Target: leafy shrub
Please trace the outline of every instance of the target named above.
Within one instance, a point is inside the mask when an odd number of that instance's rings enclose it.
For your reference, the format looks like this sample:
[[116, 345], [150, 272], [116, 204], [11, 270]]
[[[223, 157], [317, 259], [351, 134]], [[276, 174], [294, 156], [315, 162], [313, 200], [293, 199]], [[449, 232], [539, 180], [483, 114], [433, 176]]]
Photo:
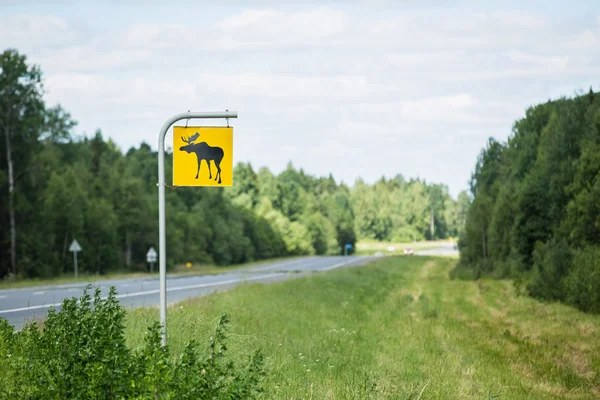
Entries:
[[0, 399], [69, 399], [73, 398], [110, 399], [132, 398], [137, 399], [197, 399], [201, 398], [220, 399], [252, 399], [262, 392], [261, 382], [264, 375], [262, 354], [258, 351], [242, 366], [226, 360], [226, 330], [229, 320], [225, 314], [221, 315], [210, 343], [208, 351], [203, 355], [194, 341], [189, 341], [180, 355], [172, 354], [168, 346], [161, 346], [159, 322], [155, 322], [148, 327], [144, 346], [134, 352], [125, 345], [124, 324], [125, 312], [116, 299], [116, 290], [112, 286], [106, 299], [100, 298], [100, 289], [96, 289], [92, 306], [88, 285], [79, 301], [75, 298], [64, 300], [60, 311], [50, 310], [43, 327], [34, 322], [17, 332], [5, 319], [0, 319]]
[[405, 225], [396, 229], [392, 234], [392, 239], [391, 237], [392, 242], [407, 243], [412, 242], [416, 240], [420, 241], [425, 239], [425, 237], [415, 226], [411, 225]]
[[531, 281], [528, 286], [528, 290], [531, 296], [544, 300], [564, 300], [564, 279], [570, 270], [572, 261], [572, 253], [565, 239], [553, 239], [546, 243], [537, 242], [533, 254], [533, 275]]
[[596, 246], [587, 246], [583, 248], [576, 250], [574, 254], [573, 267], [565, 281], [566, 295], [567, 302], [572, 305], [585, 312], [600, 313], [600, 247]]

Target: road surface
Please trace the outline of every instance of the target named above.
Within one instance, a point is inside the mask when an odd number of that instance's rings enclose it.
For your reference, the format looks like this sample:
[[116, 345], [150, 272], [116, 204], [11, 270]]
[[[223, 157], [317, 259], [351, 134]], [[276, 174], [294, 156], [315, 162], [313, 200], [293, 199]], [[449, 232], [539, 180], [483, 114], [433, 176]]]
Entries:
[[421, 250], [415, 249], [414, 251], [414, 255], [431, 256], [459, 256], [459, 251], [454, 248], [455, 243], [441, 243], [439, 247], [431, 249], [425, 249]]
[[[343, 267], [365, 265], [375, 257], [359, 256], [342, 256], [320, 257], [315, 256], [269, 263], [215, 275], [188, 275], [167, 277], [167, 302], [171, 304], [192, 297], [196, 297], [235, 286], [243, 282], [268, 282], [293, 278]], [[17, 329], [21, 329], [26, 322], [43, 319], [47, 314], [49, 308], [53, 307], [58, 311], [64, 298], [81, 297], [86, 283], [43, 286], [15, 289], [0, 290], [0, 318], [5, 318]], [[155, 277], [121, 279], [94, 282], [89, 293], [93, 298], [95, 288], [100, 287], [102, 296], [107, 296], [111, 286], [116, 286], [117, 297], [124, 308], [159, 306], [159, 278]]]

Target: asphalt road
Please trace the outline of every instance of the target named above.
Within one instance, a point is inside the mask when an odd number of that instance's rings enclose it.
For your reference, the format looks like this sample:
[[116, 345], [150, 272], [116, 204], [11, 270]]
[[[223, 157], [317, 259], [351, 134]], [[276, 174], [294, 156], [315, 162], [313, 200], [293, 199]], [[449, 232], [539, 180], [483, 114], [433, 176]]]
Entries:
[[415, 255], [430, 256], [459, 256], [459, 251], [454, 248], [454, 243], [444, 243], [440, 245], [442, 246], [432, 249], [427, 249], [421, 250], [415, 249], [414, 253]]
[[[200, 296], [235, 286], [243, 282], [268, 282], [293, 278], [312, 273], [317, 273], [343, 267], [364, 265], [375, 257], [357, 256], [334, 256], [330, 257], [309, 257], [264, 264], [217, 275], [190, 275], [167, 277], [167, 302], [171, 304], [192, 297]], [[21, 329], [27, 321], [44, 319], [50, 306], [59, 311], [63, 299], [82, 296], [86, 283], [70, 284], [43, 286], [15, 289], [0, 290], [0, 318], [5, 318], [17, 329]], [[93, 283], [89, 293], [92, 297], [95, 289], [100, 286], [102, 296], [107, 296], [111, 286], [115, 286], [118, 300], [124, 308], [159, 306], [159, 278], [155, 277], [99, 281]]]

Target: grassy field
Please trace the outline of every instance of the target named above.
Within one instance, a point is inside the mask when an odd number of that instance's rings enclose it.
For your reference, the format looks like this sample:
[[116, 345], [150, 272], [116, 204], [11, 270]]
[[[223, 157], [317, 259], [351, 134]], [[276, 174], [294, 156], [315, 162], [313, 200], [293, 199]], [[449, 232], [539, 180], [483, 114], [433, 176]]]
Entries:
[[[205, 345], [220, 313], [227, 312], [231, 319], [229, 350], [238, 360], [260, 347], [264, 352], [268, 374], [265, 383], [267, 392], [264, 398], [276, 399], [592, 399], [600, 396], [600, 317], [587, 315], [562, 305], [541, 303], [516, 294], [511, 283], [506, 281], [450, 281], [446, 276], [456, 261], [448, 258], [418, 257], [385, 257], [365, 267], [345, 269], [270, 285], [252, 284], [178, 304], [169, 310], [169, 344], [180, 350], [186, 339], [195, 338]], [[139, 309], [128, 314], [127, 339], [132, 346], [140, 345], [147, 322], [158, 318], [157, 309]]]

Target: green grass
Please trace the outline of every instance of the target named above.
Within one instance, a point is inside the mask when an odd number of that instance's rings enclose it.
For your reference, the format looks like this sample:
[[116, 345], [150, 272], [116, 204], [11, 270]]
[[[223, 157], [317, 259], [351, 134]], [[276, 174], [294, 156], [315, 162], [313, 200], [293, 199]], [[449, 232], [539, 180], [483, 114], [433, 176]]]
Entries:
[[[265, 383], [267, 392], [264, 398], [279, 399], [589, 399], [600, 396], [600, 317], [584, 314], [564, 305], [540, 303], [530, 298], [517, 296], [509, 281], [450, 281], [447, 274], [457, 261], [450, 258], [418, 257], [385, 257], [365, 267], [344, 269], [274, 284], [247, 284], [232, 290], [180, 303], [169, 309], [169, 344], [179, 350], [185, 341], [194, 338], [206, 345], [220, 313], [227, 312], [231, 319], [229, 350], [238, 358], [248, 356], [258, 347], [264, 350], [268, 374]], [[138, 309], [128, 314], [127, 339], [131, 346], [141, 345], [146, 323], [159, 317], [157, 309]]]
[[[7, 289], [41, 286], [80, 283], [88, 283], [109, 280], [139, 278], [159, 276], [158, 267], [158, 263], [155, 263], [154, 273], [144, 272], [110, 272], [103, 275], [96, 274], [80, 273], [76, 279], [72, 274], [51, 278], [20, 279], [14, 280], [0, 280], [0, 290]], [[202, 264], [193, 264], [188, 268], [184, 265], [177, 265], [174, 270], [168, 272], [166, 276], [195, 275], [206, 275], [223, 273], [247, 268], [261, 264], [268, 264], [285, 260], [292, 260], [296, 257], [289, 257], [287, 258], [276, 258], [265, 260], [254, 261], [249, 263], [238, 264], [227, 266], [221, 266]]]
[[[424, 250], [437, 248], [445, 244], [452, 243], [450, 240], [427, 241], [409, 242], [392, 242], [384, 241], [362, 240], [356, 243], [356, 255], [372, 255], [379, 252], [389, 255], [396, 255], [403, 254], [404, 249], [409, 248], [416, 250]], [[393, 251], [389, 252], [388, 247], [393, 247]]]

